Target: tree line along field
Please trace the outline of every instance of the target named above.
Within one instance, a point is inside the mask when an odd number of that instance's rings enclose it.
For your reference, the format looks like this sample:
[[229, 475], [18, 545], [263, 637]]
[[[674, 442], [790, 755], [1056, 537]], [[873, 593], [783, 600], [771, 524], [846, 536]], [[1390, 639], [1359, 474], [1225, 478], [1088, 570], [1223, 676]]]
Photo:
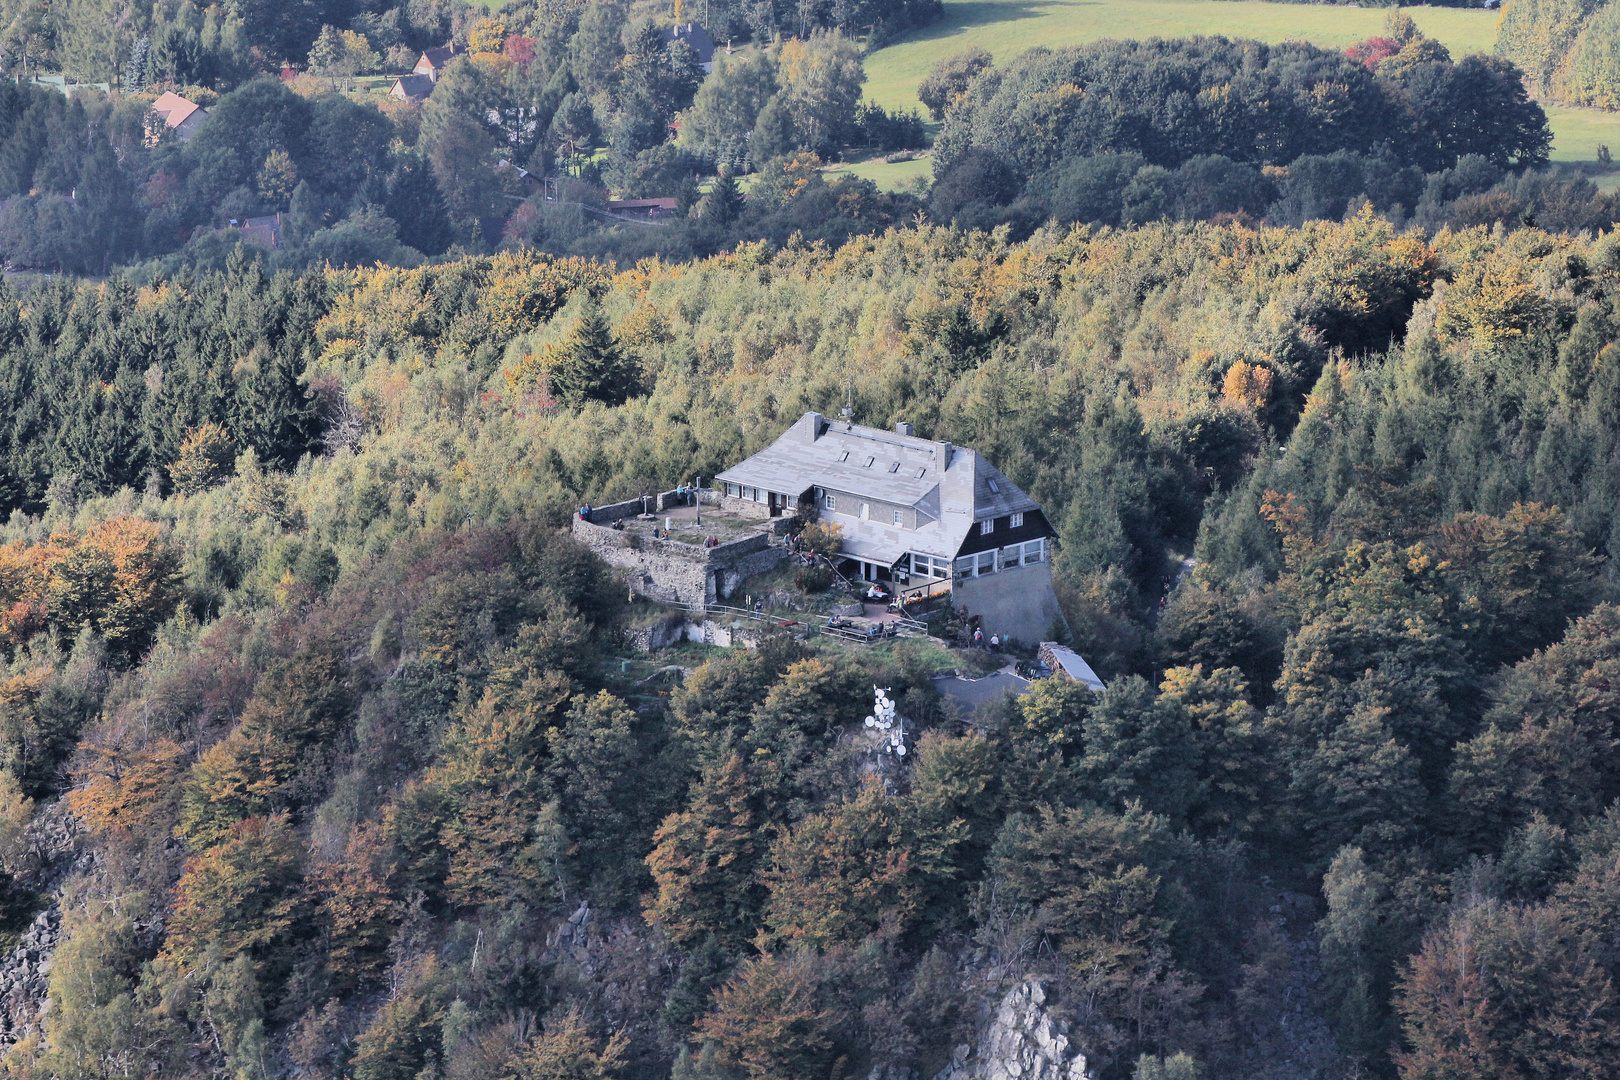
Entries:
[[[1218, 34], [1274, 42], [1301, 39], [1325, 48], [1342, 48], [1380, 33], [1387, 9], [1222, 0], [947, 0], [943, 19], [867, 56], [866, 96], [886, 108], [915, 107], [917, 86], [934, 63], [972, 45], [984, 47], [1000, 64], [1035, 46], [1062, 47], [1108, 38], [1144, 38]], [[1620, 118], [1595, 110], [1544, 105], [1554, 133], [1554, 162], [1595, 162], [1597, 144], [1620, 145]], [[1419, 6], [1410, 12], [1423, 33], [1442, 42], [1456, 56], [1493, 50], [1498, 11]], [[905, 186], [920, 170], [916, 162], [887, 165], [873, 162], [848, 170], [890, 189]]]

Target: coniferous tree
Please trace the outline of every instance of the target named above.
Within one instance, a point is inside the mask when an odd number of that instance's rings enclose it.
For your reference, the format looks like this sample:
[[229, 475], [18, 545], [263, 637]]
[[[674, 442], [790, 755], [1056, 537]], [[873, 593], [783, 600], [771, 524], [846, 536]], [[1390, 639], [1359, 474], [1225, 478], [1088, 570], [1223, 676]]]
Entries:
[[739, 217], [743, 208], [743, 196], [730, 170], [723, 171], [714, 185], [704, 198], [701, 214], [705, 221], [712, 221], [721, 226], [729, 225]]
[[618, 346], [598, 308], [592, 305], [581, 315], [567, 339], [552, 354], [547, 371], [553, 393], [560, 402], [576, 408], [588, 401], [597, 401], [611, 406], [621, 404], [638, 390], [638, 375], [633, 358]]
[[431, 256], [441, 254], [452, 243], [453, 235], [444, 197], [432, 170], [419, 155], [410, 155], [400, 159], [389, 182], [384, 206], [386, 212], [398, 225], [400, 242]]

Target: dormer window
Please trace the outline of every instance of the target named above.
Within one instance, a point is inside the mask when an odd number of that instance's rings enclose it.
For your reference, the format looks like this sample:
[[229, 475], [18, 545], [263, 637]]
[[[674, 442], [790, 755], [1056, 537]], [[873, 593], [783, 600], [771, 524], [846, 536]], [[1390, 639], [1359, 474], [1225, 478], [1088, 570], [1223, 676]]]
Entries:
[[980, 524], [981, 535], [990, 535], [994, 532], [995, 518], [983, 520]]
[[1024, 523], [1024, 515], [1021, 511], [1010, 515], [1009, 524], [1009, 528], [1016, 529], [1021, 527]]
[[903, 512], [899, 510], [895, 510], [893, 513], [893, 524], [897, 526], [902, 526], [904, 522]]
[[842, 451], [839, 457], [839, 461], [842, 462], [847, 461], [849, 454], [849, 450], [846, 449]]
[[916, 472], [916, 479], [922, 479], [925, 475], [926, 471], [926, 467], [919, 467]]

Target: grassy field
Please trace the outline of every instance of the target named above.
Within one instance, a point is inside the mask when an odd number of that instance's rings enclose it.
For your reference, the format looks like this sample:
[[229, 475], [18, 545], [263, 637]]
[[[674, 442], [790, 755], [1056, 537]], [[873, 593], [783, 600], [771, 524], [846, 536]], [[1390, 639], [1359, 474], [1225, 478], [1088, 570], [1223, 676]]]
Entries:
[[[1257, 2], [1253, 0], [946, 0], [944, 19], [871, 54], [865, 62], [867, 96], [888, 108], [917, 108], [916, 87], [933, 63], [971, 45], [983, 46], [1001, 64], [1034, 45], [1065, 46], [1107, 38], [1139, 38], [1216, 34], [1275, 42], [1296, 39], [1338, 49], [1380, 32], [1388, 9]], [[1601, 143], [1620, 155], [1620, 114], [1552, 106], [1546, 108], [1554, 134], [1553, 161], [1569, 163], [1594, 163]], [[1491, 51], [1498, 12], [1475, 9], [1419, 7], [1408, 9], [1422, 31], [1446, 44], [1454, 55]], [[893, 190], [928, 170], [926, 160], [893, 165], [873, 161], [839, 168]], [[1620, 182], [1620, 169], [1604, 179]]]
[[[1032, 46], [1066, 46], [1107, 38], [1139, 38], [1218, 34], [1276, 42], [1297, 39], [1339, 49], [1380, 32], [1388, 9], [1225, 0], [946, 0], [942, 20], [868, 56], [866, 95], [886, 107], [916, 107], [915, 88], [934, 63], [971, 45], [983, 46], [1001, 64]], [[1493, 46], [1498, 15], [1495, 11], [1426, 7], [1408, 9], [1420, 28], [1458, 54], [1487, 51]]]
[[834, 165], [823, 170], [828, 176], [839, 175], [851, 175], [872, 181], [882, 190], [895, 190], [908, 187], [917, 177], [932, 181], [932, 158], [925, 153], [910, 161], [887, 163], [879, 156], [864, 161]]
[[1597, 146], [1604, 145], [1620, 155], [1620, 114], [1596, 110], [1554, 106], [1544, 106], [1554, 133], [1552, 159], [1556, 162], [1591, 162], [1597, 160]]

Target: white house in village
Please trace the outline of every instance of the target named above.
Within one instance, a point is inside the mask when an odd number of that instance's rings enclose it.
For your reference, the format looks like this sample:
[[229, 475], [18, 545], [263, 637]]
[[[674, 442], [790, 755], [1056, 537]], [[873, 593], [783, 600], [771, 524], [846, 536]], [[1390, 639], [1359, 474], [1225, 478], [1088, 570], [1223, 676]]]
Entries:
[[1052, 528], [1039, 506], [976, 451], [917, 437], [905, 422], [890, 431], [829, 419], [811, 411], [799, 419], [770, 446], [715, 477], [724, 509], [768, 518], [797, 512], [839, 525], [847, 570], [866, 580], [888, 582], [906, 599], [949, 594], [958, 611], [978, 616], [985, 635], [1000, 634], [1031, 644], [1044, 640], [1061, 616], [1052, 586], [1050, 567]]

